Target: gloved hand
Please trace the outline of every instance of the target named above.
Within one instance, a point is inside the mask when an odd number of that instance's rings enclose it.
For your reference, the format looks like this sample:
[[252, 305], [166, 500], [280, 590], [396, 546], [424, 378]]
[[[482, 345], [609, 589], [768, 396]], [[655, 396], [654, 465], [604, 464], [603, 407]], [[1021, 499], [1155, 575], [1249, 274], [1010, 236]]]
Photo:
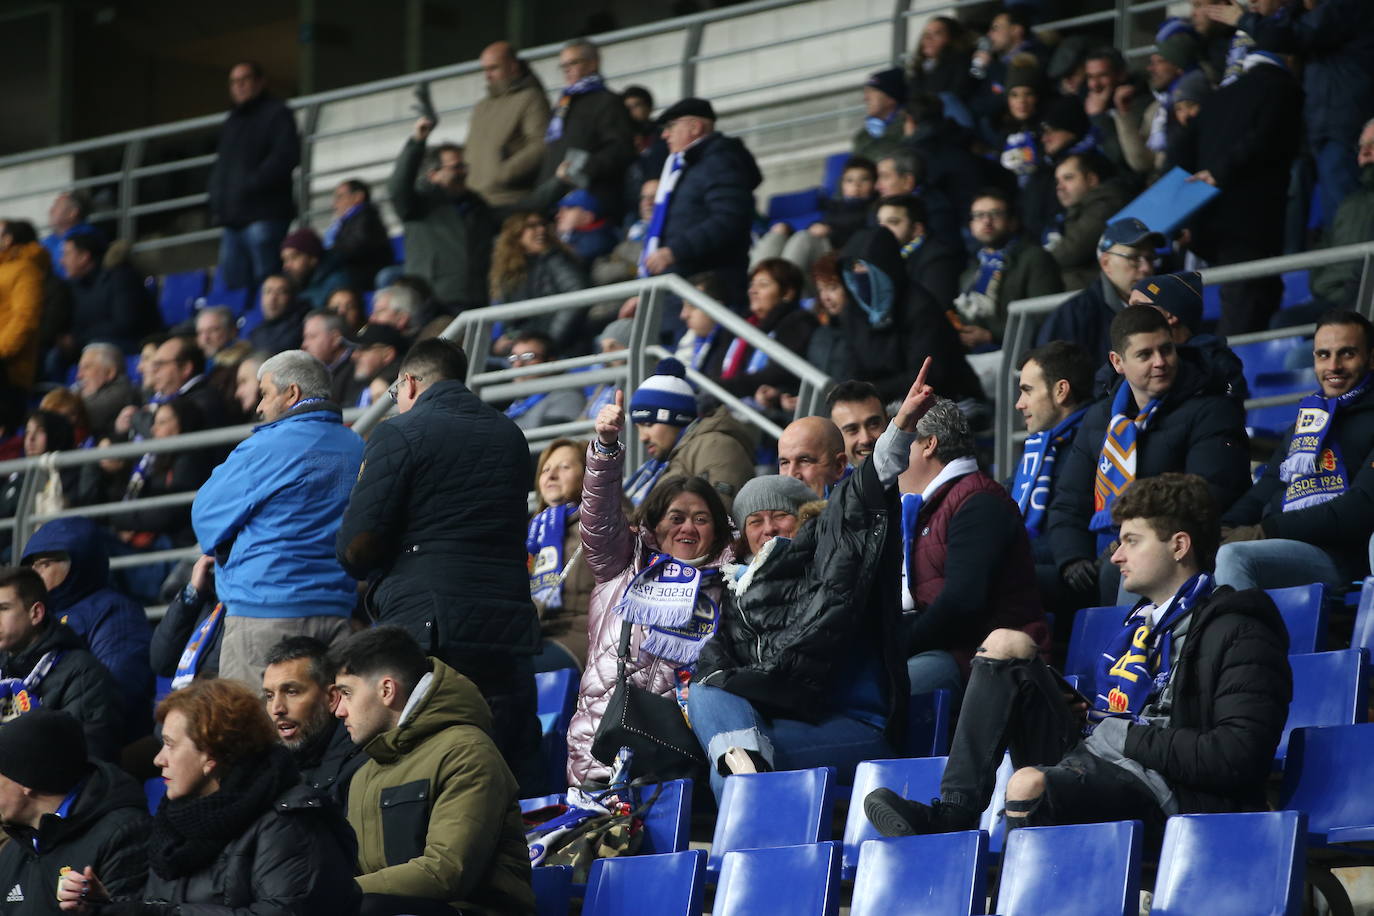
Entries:
[[1066, 564], [1061, 571], [1061, 579], [1067, 586], [1075, 591], [1084, 592], [1094, 591], [1097, 587], [1099, 574], [1097, 563], [1090, 559], [1079, 559]]

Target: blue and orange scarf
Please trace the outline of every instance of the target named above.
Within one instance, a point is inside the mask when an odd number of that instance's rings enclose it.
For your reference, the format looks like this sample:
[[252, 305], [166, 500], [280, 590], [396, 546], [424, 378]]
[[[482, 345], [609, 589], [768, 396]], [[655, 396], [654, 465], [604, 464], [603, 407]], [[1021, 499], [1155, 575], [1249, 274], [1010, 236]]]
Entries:
[[1159, 398], [1152, 400], [1141, 409], [1134, 419], [1125, 414], [1132, 395], [1130, 386], [1123, 382], [1118, 388], [1112, 403], [1112, 414], [1100, 453], [1095, 480], [1094, 507], [1095, 511], [1089, 526], [1091, 531], [1098, 533], [1098, 549], [1103, 550], [1114, 538], [1115, 526], [1111, 517], [1112, 503], [1135, 478], [1138, 458], [1138, 441], [1161, 403]]

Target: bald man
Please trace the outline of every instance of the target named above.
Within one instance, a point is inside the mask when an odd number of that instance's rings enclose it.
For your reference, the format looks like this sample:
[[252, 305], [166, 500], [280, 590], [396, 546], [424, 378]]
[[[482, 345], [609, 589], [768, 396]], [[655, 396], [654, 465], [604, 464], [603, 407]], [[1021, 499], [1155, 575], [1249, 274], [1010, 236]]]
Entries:
[[787, 426], [778, 441], [779, 471], [782, 475], [798, 478], [808, 485], [819, 497], [825, 497], [829, 489], [843, 478], [849, 470], [844, 438], [839, 428], [829, 419], [813, 416], [797, 419]]
[[549, 104], [541, 82], [519, 58], [509, 42], [496, 41], [485, 48], [478, 59], [487, 84], [487, 96], [475, 106], [465, 149], [469, 187], [484, 198], [493, 208], [510, 207], [532, 190], [543, 157], [545, 132], [549, 121]]

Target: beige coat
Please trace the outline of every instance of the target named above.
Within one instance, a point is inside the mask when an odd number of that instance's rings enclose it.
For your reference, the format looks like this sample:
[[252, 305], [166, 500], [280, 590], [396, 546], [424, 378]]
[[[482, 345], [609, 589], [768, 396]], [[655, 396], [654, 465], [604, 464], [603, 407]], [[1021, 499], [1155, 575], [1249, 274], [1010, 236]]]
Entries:
[[544, 152], [544, 135], [549, 119], [550, 108], [543, 86], [533, 73], [527, 72], [501, 91], [492, 91], [475, 106], [464, 154], [468, 167], [468, 186], [494, 207], [511, 206], [532, 191]]

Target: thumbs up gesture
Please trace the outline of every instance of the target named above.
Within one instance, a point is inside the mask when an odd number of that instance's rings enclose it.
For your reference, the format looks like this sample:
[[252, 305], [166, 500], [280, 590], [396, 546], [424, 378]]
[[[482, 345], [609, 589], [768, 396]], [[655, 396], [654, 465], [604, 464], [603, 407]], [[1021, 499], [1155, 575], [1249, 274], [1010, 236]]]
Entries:
[[603, 406], [595, 419], [594, 428], [599, 440], [604, 446], [611, 447], [618, 443], [625, 424], [624, 395], [623, 390], [618, 389], [615, 394], [614, 403]]

